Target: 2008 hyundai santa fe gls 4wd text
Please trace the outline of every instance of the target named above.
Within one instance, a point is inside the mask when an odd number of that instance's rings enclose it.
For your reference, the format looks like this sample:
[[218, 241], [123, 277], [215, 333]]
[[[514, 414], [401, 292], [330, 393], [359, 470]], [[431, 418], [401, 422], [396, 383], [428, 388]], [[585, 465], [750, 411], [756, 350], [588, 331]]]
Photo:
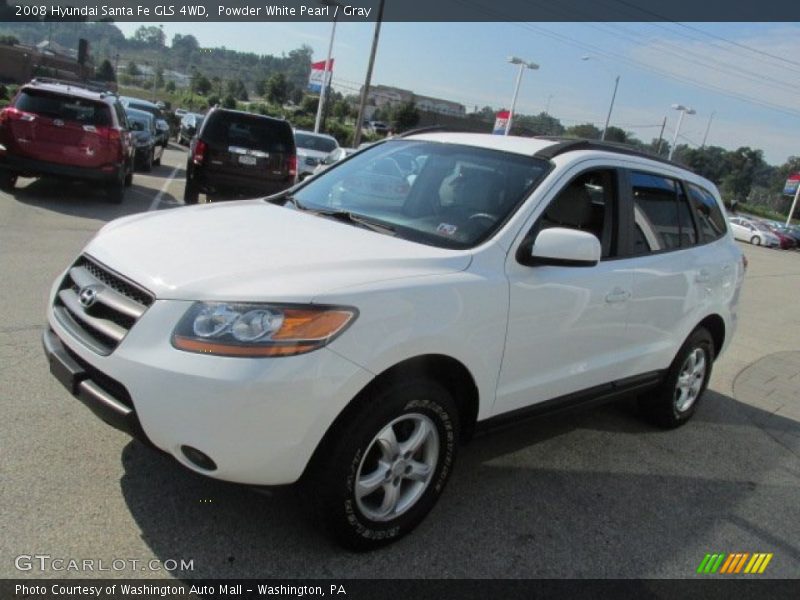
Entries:
[[426, 132], [373, 145], [299, 185], [272, 197], [129, 216], [107, 224], [54, 284], [44, 342], [53, 375], [102, 419], [171, 455], [189, 469], [214, 478], [254, 485], [301, 484], [321, 521], [340, 543], [354, 549], [374, 548], [408, 533], [431, 511], [453, 470], [458, 446], [478, 428], [531, 413], [627, 394], [638, 395], [643, 414], [661, 427], [676, 427], [691, 418], [708, 382], [713, 363], [732, 338], [745, 262], [729, 231], [718, 193], [712, 183], [670, 163], [597, 142]]

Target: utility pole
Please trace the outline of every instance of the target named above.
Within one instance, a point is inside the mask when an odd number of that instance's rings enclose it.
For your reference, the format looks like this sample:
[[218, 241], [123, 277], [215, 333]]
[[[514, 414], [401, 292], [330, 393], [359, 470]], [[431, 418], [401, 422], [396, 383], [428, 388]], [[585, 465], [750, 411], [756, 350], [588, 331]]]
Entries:
[[656, 148], [656, 153], [659, 157], [660, 155], [661, 146], [663, 141], [663, 136], [666, 124], [667, 119], [666, 115], [662, 122], [662, 124]]
[[601, 137], [601, 141], [605, 140], [610, 121], [611, 116], [613, 109], [614, 104], [617, 93], [620, 77], [621, 76], [617, 75], [615, 81], [614, 89], [608, 113], [603, 132]]
[[708, 122], [701, 146], [701, 149], [705, 147], [707, 139], [710, 129], [712, 121], [714, 117], [716, 111], [713, 111], [710, 116]]
[[385, 0], [380, 0], [371, 51], [364, 85], [361, 96], [353, 140], [353, 147], [357, 148], [360, 142], [363, 117], [369, 92], [370, 85], [381, 25], [383, 14]]

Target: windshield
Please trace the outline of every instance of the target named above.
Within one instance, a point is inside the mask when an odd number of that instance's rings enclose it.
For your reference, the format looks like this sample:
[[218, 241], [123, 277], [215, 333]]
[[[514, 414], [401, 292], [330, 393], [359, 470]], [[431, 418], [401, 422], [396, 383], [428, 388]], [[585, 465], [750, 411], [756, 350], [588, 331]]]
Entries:
[[345, 211], [392, 226], [396, 236], [435, 246], [451, 248], [469, 248], [489, 237], [509, 218], [547, 171], [550, 163], [527, 156], [461, 145], [407, 140], [392, 140], [373, 147], [325, 171], [295, 193], [294, 197], [303, 208], [325, 211]]
[[308, 134], [300, 132], [295, 132], [296, 147], [312, 150], [329, 153], [338, 147], [337, 142], [333, 139], [327, 137]]

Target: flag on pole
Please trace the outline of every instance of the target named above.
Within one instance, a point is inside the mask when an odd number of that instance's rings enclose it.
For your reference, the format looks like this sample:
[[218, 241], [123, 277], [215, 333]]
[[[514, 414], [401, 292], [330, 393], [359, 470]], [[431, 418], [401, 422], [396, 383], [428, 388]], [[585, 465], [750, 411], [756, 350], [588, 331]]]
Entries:
[[783, 191], [783, 195], [794, 196], [800, 183], [800, 173], [794, 173], [788, 177]]
[[314, 63], [312, 62], [308, 85], [308, 91], [315, 93], [321, 93], [322, 87], [327, 84], [333, 69], [334, 60], [332, 57], [327, 69], [325, 68], [326, 62], [325, 60]]
[[492, 133], [498, 135], [504, 135], [508, 122], [510, 111], [506, 110], [502, 110], [496, 113], [496, 119]]

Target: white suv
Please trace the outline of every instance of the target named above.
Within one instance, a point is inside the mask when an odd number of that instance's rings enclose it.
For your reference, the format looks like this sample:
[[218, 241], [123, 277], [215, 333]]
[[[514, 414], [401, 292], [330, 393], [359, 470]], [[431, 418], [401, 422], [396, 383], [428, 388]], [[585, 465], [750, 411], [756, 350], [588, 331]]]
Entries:
[[53, 375], [103, 420], [170, 454], [189, 469], [213, 478], [256, 485], [302, 483], [322, 520], [345, 547], [363, 550], [390, 542], [414, 528], [435, 504], [452, 472], [459, 444], [479, 428], [568, 405], [637, 394], [644, 414], [660, 426], [675, 427], [690, 419], [709, 380], [712, 364], [732, 338], [745, 262], [726, 226], [725, 213], [714, 184], [675, 165], [610, 145], [594, 142], [429, 132], [382, 142], [352, 156], [313, 179], [275, 197], [130, 216], [106, 225], [53, 286], [45, 346]]

